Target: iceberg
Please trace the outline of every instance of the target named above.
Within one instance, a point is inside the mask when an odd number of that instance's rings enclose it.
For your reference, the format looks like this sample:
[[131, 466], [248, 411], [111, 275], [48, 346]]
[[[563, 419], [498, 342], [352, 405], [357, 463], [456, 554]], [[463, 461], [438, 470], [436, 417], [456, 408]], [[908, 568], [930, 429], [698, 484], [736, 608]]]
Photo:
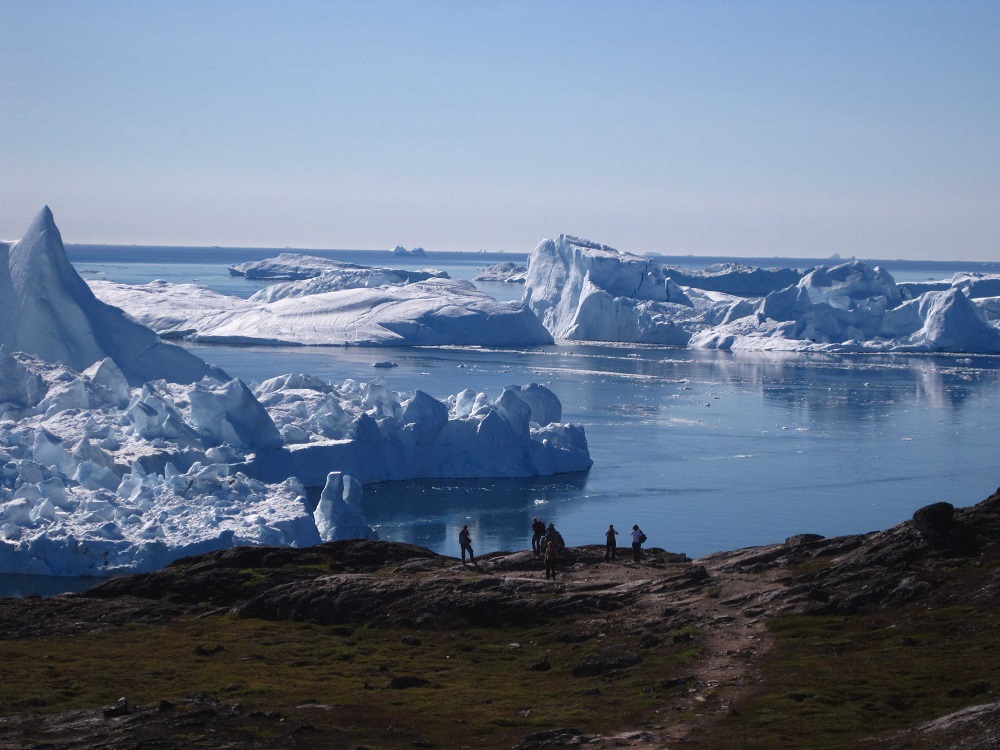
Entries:
[[264, 482], [273, 482], [291, 473], [308, 486], [323, 486], [332, 466], [364, 484], [393, 480], [442, 477], [460, 478], [538, 476], [586, 471], [592, 464], [583, 427], [550, 420], [561, 417], [561, 406], [555, 394], [541, 386], [507, 387], [499, 397], [491, 400], [484, 394], [475, 395], [475, 408], [460, 408], [470, 390], [440, 401], [419, 390], [409, 397], [390, 390], [382, 377], [363, 385], [348, 380], [341, 386], [296, 382], [297, 388], [280, 386], [269, 380], [254, 389], [284, 436], [289, 436], [282, 448], [261, 453], [237, 469]]
[[469, 281], [434, 278], [406, 284], [390, 284], [372, 287], [326, 286], [326, 291], [314, 292], [317, 284], [326, 285], [333, 277], [325, 274], [307, 281], [291, 282], [274, 291], [263, 290], [249, 301], [219, 293], [202, 286], [158, 281], [143, 285], [130, 285], [101, 281], [90, 282], [94, 293], [104, 301], [121, 308], [160, 335], [200, 342], [236, 344], [332, 346], [408, 346], [431, 345], [523, 346], [552, 344], [552, 337], [528, 308], [517, 302], [500, 302], [478, 290]]
[[[181, 556], [242, 544], [309, 546], [323, 539], [378, 538], [363, 517], [359, 502], [362, 484], [390, 479], [527, 476], [586, 470], [592, 465], [583, 428], [558, 422], [562, 408], [554, 393], [538, 385], [508, 388], [494, 401], [477, 394], [474, 412], [456, 410], [458, 395], [441, 402], [420, 390], [410, 395], [395, 393], [382, 377], [363, 384], [349, 380], [337, 386], [307, 375], [287, 374], [247, 388], [239, 379], [222, 382], [207, 378], [191, 386], [154, 380], [130, 389], [110, 357], [82, 374], [0, 346], [0, 571], [60, 575], [94, 575], [153, 570]], [[307, 487], [326, 488], [317, 506], [310, 502]]]
[[224, 375], [184, 349], [162, 342], [152, 331], [130, 319], [122, 311], [99, 300], [69, 262], [51, 212], [46, 205], [36, 216], [22, 238], [10, 248], [0, 250], [0, 344], [11, 350], [31, 353], [50, 362], [60, 362], [75, 370], [82, 370], [109, 356], [115, 362], [130, 384], [135, 385], [156, 378], [182, 383], [192, 383], [209, 374]]
[[694, 347], [751, 350], [784, 350], [838, 352], [936, 352], [988, 353], [1000, 352], [1000, 331], [988, 321], [986, 314], [957, 287], [944, 291], [927, 291], [915, 299], [903, 302], [903, 296], [889, 273], [856, 261], [829, 268], [819, 268], [809, 273], [795, 286], [770, 294], [759, 302], [753, 314], [695, 335], [690, 344]]
[[363, 278], [367, 275], [375, 275], [391, 280], [386, 283], [407, 283], [426, 280], [430, 278], [450, 278], [446, 272], [426, 269], [414, 270], [373, 267], [314, 256], [291, 253], [281, 253], [277, 257], [244, 263], [229, 267], [230, 275], [243, 276], [250, 279], [299, 280], [314, 278], [325, 274], [338, 276]]
[[315, 512], [314, 518], [320, 538], [324, 541], [334, 541], [350, 539], [362, 539], [379, 540], [378, 532], [370, 527], [364, 517], [361, 507], [362, 486], [353, 478], [340, 472], [330, 472]]
[[494, 283], [525, 283], [527, 270], [527, 267], [515, 263], [510, 261], [506, 261], [491, 265], [482, 270], [475, 278], [475, 281]]
[[737, 263], [727, 263], [710, 266], [701, 272], [665, 266], [662, 274], [680, 286], [692, 287], [705, 291], [714, 291], [744, 297], [751, 296], [758, 297], [797, 284], [804, 274], [802, 270], [789, 268], [777, 268], [765, 269], [747, 266]]
[[524, 299], [556, 339], [632, 342], [720, 349], [844, 352], [935, 352], [1000, 353], [1000, 295], [1000, 276], [959, 274], [950, 282], [898, 285], [887, 271], [856, 260], [802, 271], [791, 269], [760, 270], [736, 265], [714, 268], [704, 272], [682, 272], [661, 267], [657, 261], [565, 235], [541, 243], [530, 256]]
[[566, 235], [561, 235], [555, 240], [545, 240], [536, 247], [529, 258], [524, 301], [556, 339], [626, 342], [686, 346], [693, 333], [708, 326], [707, 316], [723, 314], [715, 308], [728, 306], [732, 301], [705, 294], [693, 298], [667, 277], [659, 264], [648, 258], [622, 252], [610, 247]]

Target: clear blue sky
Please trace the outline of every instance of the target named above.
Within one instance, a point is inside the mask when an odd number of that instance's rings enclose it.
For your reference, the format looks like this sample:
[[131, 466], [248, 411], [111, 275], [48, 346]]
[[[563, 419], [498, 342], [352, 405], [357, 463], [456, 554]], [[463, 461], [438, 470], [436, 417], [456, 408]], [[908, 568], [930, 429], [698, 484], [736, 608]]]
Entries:
[[421, 245], [430, 250], [529, 250], [542, 239], [568, 232], [639, 253], [926, 258], [1000, 260], [1000, 2], [901, 2], [551, 1], [192, 2], [0, 0], [0, 238], [16, 239], [42, 204], [49, 204], [67, 242], [368, 248]]

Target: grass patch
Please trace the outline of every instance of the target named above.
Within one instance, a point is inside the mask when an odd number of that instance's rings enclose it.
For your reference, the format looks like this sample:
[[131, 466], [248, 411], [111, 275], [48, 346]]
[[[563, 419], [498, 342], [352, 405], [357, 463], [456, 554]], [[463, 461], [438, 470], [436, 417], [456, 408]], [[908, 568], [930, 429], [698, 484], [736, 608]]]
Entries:
[[913, 605], [884, 612], [854, 616], [786, 615], [768, 623], [777, 643], [763, 663], [766, 688], [720, 726], [718, 748], [770, 747], [831, 749], [852, 746], [862, 738], [908, 727], [969, 705], [998, 699], [1000, 692], [1000, 632], [995, 625], [995, 612], [988, 606], [961, 606], [935, 608]]
[[[666, 643], [641, 650], [642, 661], [592, 676], [574, 677], [569, 672], [587, 660], [606, 658], [609, 647], [639, 651], [635, 644], [594, 639], [581, 644], [568, 637], [572, 623], [556, 623], [542, 628], [474, 629], [460, 632], [414, 631], [216, 617], [185, 619], [158, 626], [136, 626], [72, 637], [0, 640], [0, 662], [14, 679], [0, 680], [0, 715], [51, 713], [107, 705], [124, 695], [133, 704], [148, 705], [160, 700], [179, 702], [194, 693], [211, 694], [225, 706], [241, 704], [249, 733], [253, 714], [270, 711], [317, 728], [319, 738], [336, 736], [338, 746], [412, 747], [414, 742], [433, 743], [440, 747], [504, 746], [537, 729], [568, 725], [592, 732], [618, 726], [642, 726], [654, 721], [656, 684], [695, 657], [690, 643]], [[392, 677], [419, 677], [428, 684], [408, 689], [389, 689]], [[544, 660], [551, 666], [545, 671], [528, 669]], [[239, 720], [230, 720], [232, 732], [239, 732]]]

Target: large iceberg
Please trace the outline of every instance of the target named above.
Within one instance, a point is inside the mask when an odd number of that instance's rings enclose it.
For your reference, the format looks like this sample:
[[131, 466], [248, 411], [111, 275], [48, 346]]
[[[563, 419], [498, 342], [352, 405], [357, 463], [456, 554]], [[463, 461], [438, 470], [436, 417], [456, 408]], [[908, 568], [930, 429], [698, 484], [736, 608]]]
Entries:
[[[132, 389], [109, 357], [82, 374], [0, 346], [0, 571], [64, 575], [100, 575], [129, 570], [152, 570], [182, 556], [239, 544], [312, 545], [324, 538], [374, 537], [358, 506], [361, 484], [390, 479], [543, 475], [588, 469], [591, 463], [583, 428], [551, 421], [562, 416], [557, 397], [542, 386], [509, 387], [495, 401], [469, 390], [440, 402], [422, 391], [407, 396], [392, 391], [383, 379], [332, 385], [306, 375], [285, 375], [248, 388], [242, 382], [207, 379], [189, 386], [154, 380]], [[304, 488], [327, 485], [315, 508]]]
[[521, 303], [501, 302], [476, 289], [470, 281], [433, 278], [413, 283], [355, 287], [336, 274], [328, 273], [309, 279], [280, 285], [274, 290], [264, 289], [248, 301], [196, 285], [177, 285], [159, 281], [139, 286], [100, 281], [90, 282], [95, 294], [109, 304], [119, 307], [161, 335], [202, 342], [264, 345], [361, 346], [471, 345], [488, 346], [526, 346], [552, 343], [552, 337], [530, 310]]
[[566, 235], [561, 235], [556, 239], [541, 242], [529, 257], [524, 300], [556, 339], [631, 342], [685, 346], [690, 338], [692, 326], [699, 329], [703, 324], [702, 313], [678, 286], [664, 276], [662, 267], [651, 259], [618, 251], [609, 247]]
[[809, 273], [796, 285], [762, 298], [752, 314], [695, 335], [691, 342], [694, 347], [729, 349], [864, 352], [1000, 352], [1000, 331], [988, 321], [982, 309], [956, 287], [946, 291], [929, 291], [912, 300], [903, 302], [901, 293], [889, 273], [856, 261], [829, 268], [819, 268]]
[[[898, 286], [888, 271], [856, 261], [804, 271], [773, 269], [768, 271], [733, 265], [704, 272], [683, 272], [661, 267], [658, 261], [561, 234], [558, 239], [541, 242], [530, 257], [524, 299], [556, 339], [634, 342], [721, 349], [868, 352], [1000, 352], [1000, 331], [994, 323], [1000, 315], [1000, 276], [958, 275], [948, 284]], [[795, 283], [778, 287], [791, 278]]]
[[213, 371], [205, 362], [183, 349], [163, 342], [148, 328], [129, 319], [122, 311], [99, 300], [69, 262], [51, 212], [47, 206], [41, 209], [21, 239], [11, 247], [0, 245], [0, 343], [10, 350], [28, 352], [51, 362], [61, 362], [74, 369], [82, 370], [107, 357], [111, 357], [131, 384], [136, 385], [150, 379], [161, 378], [180, 383], [195, 382]]

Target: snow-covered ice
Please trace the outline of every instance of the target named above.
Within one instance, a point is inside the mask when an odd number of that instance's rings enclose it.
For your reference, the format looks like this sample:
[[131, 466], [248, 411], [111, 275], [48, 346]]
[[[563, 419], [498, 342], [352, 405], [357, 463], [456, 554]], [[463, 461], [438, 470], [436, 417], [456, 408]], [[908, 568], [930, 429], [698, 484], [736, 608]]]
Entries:
[[[333, 385], [307, 375], [285, 375], [248, 388], [237, 379], [224, 383], [209, 378], [191, 386], [151, 380], [140, 388], [128, 388], [110, 357], [83, 374], [0, 348], [0, 571], [69, 575], [98, 575], [127, 570], [152, 570], [180, 556], [240, 544], [310, 545], [322, 538], [372, 537], [357, 502], [360, 484], [391, 479], [544, 475], [588, 469], [591, 463], [583, 428], [551, 421], [562, 416], [557, 397], [542, 386], [510, 387], [494, 400], [483, 394], [459, 394], [441, 402], [420, 390], [409, 396], [394, 392], [383, 379]], [[313, 509], [303, 488], [326, 485], [325, 502]], [[331, 470], [346, 475], [339, 490], [330, 490]]]
[[109, 304], [123, 308], [134, 318], [163, 336], [213, 343], [270, 345], [361, 346], [473, 345], [488, 346], [526, 346], [552, 343], [552, 337], [528, 308], [517, 302], [499, 302], [466, 281], [436, 278], [405, 284], [387, 284], [379, 286], [342, 286], [340, 276], [325, 274], [314, 278], [280, 285], [277, 290], [264, 289], [249, 300], [221, 294], [203, 286], [155, 281], [141, 286], [101, 281], [90, 282], [95, 294]]
[[[653, 343], [700, 348], [761, 350], [857, 352], [1000, 352], [1000, 296], [1000, 276], [959, 274], [948, 284], [898, 286], [887, 271], [856, 261], [805, 271], [728, 266], [707, 272], [679, 272], [661, 267], [658, 261], [561, 234], [558, 239], [542, 241], [530, 256], [525, 293], [526, 302], [556, 339]], [[692, 285], [678, 285], [678, 278]]]

